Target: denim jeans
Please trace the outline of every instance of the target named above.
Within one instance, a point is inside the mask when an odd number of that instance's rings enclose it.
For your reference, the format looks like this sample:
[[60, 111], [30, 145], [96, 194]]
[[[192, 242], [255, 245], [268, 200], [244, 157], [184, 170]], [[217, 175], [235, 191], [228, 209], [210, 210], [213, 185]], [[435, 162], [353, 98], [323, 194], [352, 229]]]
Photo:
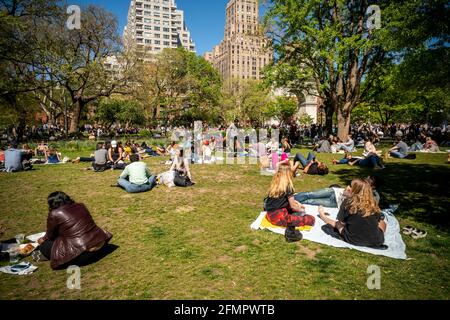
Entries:
[[374, 155], [371, 155], [363, 159], [358, 162], [359, 167], [360, 166], [365, 167], [370, 167], [381, 166], [381, 162], [379, 157]]
[[315, 158], [315, 155], [311, 152], [310, 151], [306, 160], [303, 155], [299, 153], [297, 153], [294, 159], [294, 163], [296, 162], [300, 162], [304, 168], [305, 167]]
[[308, 192], [304, 192], [294, 195], [295, 200], [302, 204], [317, 205], [321, 205], [325, 207], [337, 207], [337, 204], [334, 190], [331, 188], [321, 189], [316, 191]]
[[397, 151], [392, 151], [391, 150], [390, 155], [395, 158], [400, 158], [402, 159], [406, 157], [407, 156]]
[[345, 158], [343, 158], [339, 160], [338, 163], [339, 164], [348, 164], [349, 163], [349, 159]]
[[134, 184], [130, 182], [126, 179], [120, 178], [118, 181], [119, 186], [120, 186], [125, 189], [128, 193], [137, 193], [146, 192], [152, 190], [156, 185], [156, 176], [152, 175], [149, 179], [148, 183], [141, 185]]
[[409, 150], [413, 152], [422, 150], [424, 149], [423, 145], [419, 142], [414, 143], [412, 146], [411, 146]]

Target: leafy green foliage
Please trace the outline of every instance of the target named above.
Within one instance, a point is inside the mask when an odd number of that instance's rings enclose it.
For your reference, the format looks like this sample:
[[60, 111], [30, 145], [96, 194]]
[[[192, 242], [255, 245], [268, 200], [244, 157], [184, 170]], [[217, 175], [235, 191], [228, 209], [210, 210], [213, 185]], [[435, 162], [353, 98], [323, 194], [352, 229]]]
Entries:
[[123, 123], [127, 125], [141, 125], [145, 124], [145, 113], [143, 108], [139, 104], [134, 101], [127, 100], [109, 99], [103, 99], [100, 103], [96, 111], [96, 120], [105, 125], [109, 128], [116, 123]]

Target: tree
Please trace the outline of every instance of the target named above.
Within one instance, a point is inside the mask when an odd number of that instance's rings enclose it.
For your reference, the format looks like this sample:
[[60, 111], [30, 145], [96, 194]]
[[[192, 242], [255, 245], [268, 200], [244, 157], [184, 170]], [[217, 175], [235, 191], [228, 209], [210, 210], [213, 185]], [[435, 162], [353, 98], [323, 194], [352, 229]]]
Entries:
[[146, 121], [144, 108], [135, 101], [131, 100], [123, 100], [116, 98], [109, 99], [105, 98], [100, 101], [100, 102], [95, 115], [96, 120], [103, 124], [109, 129], [113, 125], [117, 123], [125, 124], [126, 128], [133, 125], [144, 125]]
[[383, 68], [383, 72], [374, 79], [363, 104], [357, 108], [363, 112], [369, 107], [373, 111], [378, 112], [377, 118], [381, 123], [386, 124], [392, 121], [432, 122], [439, 124], [446, 119], [450, 112], [450, 103], [446, 97], [450, 94], [450, 68], [447, 62], [450, 57], [450, 48], [442, 48], [417, 50], [410, 54], [399, 64], [386, 64]]
[[[297, 66], [300, 73], [296, 78], [305, 79], [312, 76], [318, 95], [323, 98], [327, 119], [327, 126], [330, 130], [333, 113], [337, 114], [339, 138], [345, 140], [349, 131], [352, 110], [362, 101], [384, 63], [394, 58], [398, 61], [409, 52], [426, 43], [441, 46], [448, 42], [448, 5], [442, 0], [428, 1], [414, 0], [405, 2], [383, 1], [345, 1], [335, 0], [329, 1], [307, 0], [273, 0], [265, 18], [266, 24], [269, 29], [268, 34], [273, 38], [273, 46], [280, 62], [293, 66]], [[371, 28], [367, 21], [371, 17], [366, 13], [372, 4], [378, 5], [382, 13], [382, 21], [381, 28]], [[430, 19], [436, 20], [430, 23]]]
[[304, 126], [308, 126], [312, 124], [313, 123], [313, 119], [309, 114], [305, 113], [304, 113], [302, 114], [301, 114], [298, 120], [300, 124]]
[[9, 112], [18, 116], [13, 119], [17, 126], [17, 133], [18, 139], [22, 138], [27, 118], [33, 110], [28, 103], [32, 101], [30, 93], [38, 89], [38, 85], [34, 80], [37, 73], [42, 72], [37, 61], [37, 54], [42, 47], [36, 39], [41, 31], [39, 27], [42, 23], [52, 21], [58, 14], [58, 7], [59, 1], [55, 0], [6, 0], [0, 2], [0, 102], [2, 102], [2, 111]]
[[[117, 33], [117, 22], [115, 16], [101, 8], [93, 6], [89, 6], [83, 9], [81, 17], [81, 29], [70, 30], [65, 27], [65, 15], [60, 15], [55, 23], [43, 25], [39, 42], [46, 45], [46, 50], [41, 50], [40, 61], [45, 71], [39, 75], [37, 81], [50, 84], [50, 86], [64, 88], [70, 98], [71, 114], [70, 133], [77, 131], [81, 115], [85, 111], [88, 104], [102, 97], [108, 97], [115, 93], [128, 94], [132, 89], [131, 85], [135, 79], [134, 67], [138, 62], [125, 54], [120, 54], [120, 42]], [[105, 65], [106, 58], [114, 56], [118, 57], [119, 70], [114, 72], [107, 69]], [[49, 95], [48, 91], [42, 90], [48, 99], [57, 103], [62, 103]]]
[[252, 79], [240, 79], [234, 78], [229, 80], [222, 88], [221, 117], [227, 124], [238, 120], [245, 125], [259, 126], [263, 124], [267, 117], [266, 112], [267, 106], [270, 101], [269, 89], [262, 85], [261, 81]]
[[269, 103], [267, 109], [265, 113], [267, 117], [272, 118], [278, 119], [281, 125], [287, 123], [291, 122], [298, 109], [297, 103], [295, 99], [291, 97], [282, 96], [278, 96]]
[[181, 47], [176, 49], [164, 49], [161, 53], [156, 56], [155, 60], [146, 64], [144, 76], [142, 80], [142, 85], [138, 89], [138, 99], [146, 105], [154, 119], [161, 120], [165, 125], [169, 120], [174, 121], [188, 118], [195, 114], [200, 115], [207, 115], [214, 111], [219, 102], [221, 81], [217, 71], [203, 58], [197, 56]]

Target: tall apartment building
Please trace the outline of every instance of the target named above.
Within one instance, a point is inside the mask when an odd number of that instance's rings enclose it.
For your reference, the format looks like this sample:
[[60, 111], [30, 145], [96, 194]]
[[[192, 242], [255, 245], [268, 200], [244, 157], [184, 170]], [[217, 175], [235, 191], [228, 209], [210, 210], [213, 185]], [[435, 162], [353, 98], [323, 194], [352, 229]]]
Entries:
[[271, 51], [267, 48], [268, 40], [263, 33], [259, 21], [259, 11], [258, 0], [230, 0], [227, 5], [226, 10], [226, 17], [225, 32], [223, 41], [210, 52], [205, 53], [204, 58], [212, 63], [215, 68], [221, 75], [224, 81], [234, 78], [237, 79], [261, 79], [261, 69], [271, 62], [273, 56]]
[[192, 52], [196, 52], [195, 45], [187, 28], [184, 17], [184, 11], [178, 10], [176, 5], [175, 0], [131, 0], [128, 15], [128, 21], [124, 31], [124, 46], [135, 46], [146, 53], [153, 54], [161, 52], [165, 48], [176, 48], [182, 46], [187, 50]]

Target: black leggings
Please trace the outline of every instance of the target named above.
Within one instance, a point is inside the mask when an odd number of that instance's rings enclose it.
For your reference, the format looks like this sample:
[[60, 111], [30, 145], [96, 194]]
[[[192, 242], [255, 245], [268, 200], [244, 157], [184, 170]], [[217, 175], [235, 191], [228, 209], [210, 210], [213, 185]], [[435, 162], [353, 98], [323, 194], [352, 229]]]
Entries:
[[[106, 246], [103, 246], [102, 248], [96, 251], [92, 252], [85, 251], [78, 256], [73, 259], [65, 264], [58, 267], [58, 269], [64, 269], [71, 265], [81, 266], [86, 265], [93, 261], [95, 258]], [[54, 241], [46, 240], [41, 244], [39, 248], [41, 253], [49, 260], [51, 260], [51, 252]]]

